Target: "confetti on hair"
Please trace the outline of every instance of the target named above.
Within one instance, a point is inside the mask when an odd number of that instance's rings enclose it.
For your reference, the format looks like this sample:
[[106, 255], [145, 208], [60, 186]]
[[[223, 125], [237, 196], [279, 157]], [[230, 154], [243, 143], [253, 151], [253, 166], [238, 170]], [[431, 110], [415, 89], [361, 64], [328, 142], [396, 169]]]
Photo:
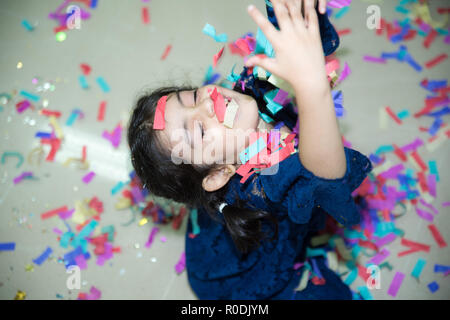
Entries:
[[155, 111], [153, 126], [153, 129], [159, 130], [163, 130], [165, 127], [165, 119], [164, 121], [165, 113], [165, 108], [168, 97], [169, 96], [164, 96], [159, 99], [157, 103], [157, 107]]

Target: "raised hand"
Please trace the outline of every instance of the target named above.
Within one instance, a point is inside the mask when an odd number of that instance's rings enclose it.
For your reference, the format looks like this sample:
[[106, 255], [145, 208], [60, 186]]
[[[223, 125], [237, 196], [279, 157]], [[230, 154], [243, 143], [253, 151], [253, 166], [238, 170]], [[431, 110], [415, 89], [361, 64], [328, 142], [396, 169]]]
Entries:
[[[290, 83], [292, 87], [299, 89], [308, 91], [317, 89], [321, 90], [328, 85], [325, 68], [325, 60], [321, 40], [317, 14], [314, 7], [315, 0], [272, 0], [272, 2], [279, 26], [281, 30], [277, 30], [259, 10], [253, 6], [249, 6], [248, 10], [249, 14], [262, 31], [273, 46], [275, 53], [275, 58], [270, 58], [259, 55], [249, 58], [245, 64], [248, 67], [257, 65]], [[326, 1], [320, 0], [318, 5], [323, 5]], [[305, 17], [302, 16], [302, 6], [304, 10]]]

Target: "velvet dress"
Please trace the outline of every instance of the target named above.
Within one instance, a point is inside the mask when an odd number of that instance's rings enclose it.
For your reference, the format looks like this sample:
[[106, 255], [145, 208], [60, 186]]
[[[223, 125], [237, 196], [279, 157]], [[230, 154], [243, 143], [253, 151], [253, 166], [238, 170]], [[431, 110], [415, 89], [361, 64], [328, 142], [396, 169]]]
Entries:
[[[312, 234], [325, 227], [325, 220], [328, 214], [345, 227], [359, 223], [360, 213], [351, 194], [363, 181], [372, 169], [372, 164], [366, 156], [355, 150], [344, 147], [347, 166], [345, 175], [338, 179], [326, 179], [316, 176], [301, 164], [298, 151], [279, 163], [277, 173], [272, 175], [254, 174], [244, 183], [240, 182], [241, 176], [235, 174], [228, 183], [225, 200], [229, 204], [233, 204], [239, 199], [244, 200], [248, 208], [265, 210], [275, 216], [278, 222], [278, 238], [274, 241], [264, 240], [260, 246], [244, 257], [237, 250], [225, 225], [214, 221], [202, 208], [198, 208], [197, 223], [201, 231], [194, 238], [188, 237], [193, 231], [191, 219], [188, 220], [185, 242], [186, 269], [189, 283], [198, 299], [217, 300], [316, 299], [352, 299], [352, 293], [335, 272], [328, 268], [325, 259], [320, 257], [316, 259], [317, 266], [325, 280], [325, 285], [316, 285], [309, 281], [305, 289], [296, 292], [303, 269], [294, 270], [294, 263], [304, 261], [306, 247]], [[335, 51], [339, 43], [338, 35], [325, 14], [319, 15], [320, 28], [324, 53], [328, 55]], [[269, 20], [277, 27], [276, 20], [270, 2], [265, 1]], [[273, 230], [268, 223], [262, 223], [262, 230], [273, 236]], [[281, 116], [286, 124], [290, 113], [285, 111]], [[247, 79], [246, 83], [251, 89], [255, 79]], [[296, 121], [291, 115], [290, 129], [294, 126]], [[218, 219], [223, 222], [222, 214], [217, 211]], [[248, 77], [245, 69], [240, 76]], [[264, 90], [265, 86], [259, 86], [259, 90]]]

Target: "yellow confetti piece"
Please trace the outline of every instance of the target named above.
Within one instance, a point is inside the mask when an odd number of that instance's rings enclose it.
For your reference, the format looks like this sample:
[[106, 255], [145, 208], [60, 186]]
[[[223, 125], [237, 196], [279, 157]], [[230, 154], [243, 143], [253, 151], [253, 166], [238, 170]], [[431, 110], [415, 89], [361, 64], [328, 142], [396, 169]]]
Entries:
[[44, 149], [42, 145], [41, 146], [34, 148], [31, 150], [27, 157], [27, 160], [30, 165], [34, 164], [33, 163], [32, 159], [36, 157], [38, 158], [38, 164], [40, 164], [43, 158], [44, 154]]
[[352, 260], [352, 256], [350, 250], [349, 251], [345, 245], [344, 241], [342, 238], [338, 238], [333, 240], [339, 253], [344, 260], [349, 261], [347, 260]]
[[328, 252], [327, 253], [327, 260], [329, 269], [336, 272], [338, 269], [338, 263], [337, 256], [336, 252], [330, 251]]
[[24, 300], [26, 296], [26, 292], [18, 290], [16, 295], [14, 299], [15, 300]]
[[289, 83], [278, 77], [272, 74], [267, 81], [271, 83], [275, 86], [289, 93], [293, 96], [295, 96], [295, 92], [294, 90]]
[[379, 127], [382, 131], [383, 130], [387, 129], [388, 125], [388, 115], [385, 109], [386, 108], [381, 107], [380, 109], [379, 107]]
[[23, 63], [19, 61], [17, 64], [17, 69], [21, 69], [23, 67]]
[[447, 137], [444, 135], [446, 134], [440, 134], [436, 139], [429, 143], [426, 143], [425, 146], [426, 148], [430, 153], [435, 151], [438, 147], [447, 140]]
[[73, 162], [76, 162], [78, 168], [83, 170], [87, 170], [89, 167], [89, 162], [87, 161], [83, 162], [82, 159], [78, 158], [69, 158], [62, 164], [67, 167]]
[[128, 198], [120, 198], [116, 204], [115, 205], [115, 209], [117, 210], [121, 210], [126, 209], [130, 207], [131, 207], [131, 200]]
[[433, 27], [434, 29], [439, 28], [443, 28], [447, 25], [448, 19], [448, 15], [447, 13], [439, 16], [443, 16], [443, 20], [439, 21], [436, 21], [431, 18], [431, 16], [428, 5], [426, 4], [420, 4], [418, 3], [413, 5], [412, 10], [412, 16], [415, 17], [419, 16], [422, 20]]
[[329, 240], [331, 236], [329, 235], [331, 234], [322, 234], [324, 235], [315, 236], [311, 238], [310, 242], [312, 247], [314, 247], [322, 245], [328, 243]]
[[142, 226], [148, 223], [148, 219], [146, 218], [142, 218], [139, 222], [139, 226]]
[[57, 120], [54, 116], [50, 116], [49, 119], [49, 121], [52, 125], [55, 131], [56, 135], [59, 139], [63, 139], [64, 135], [63, 136], [63, 132], [57, 121]]
[[34, 272], [34, 266], [31, 264], [27, 264], [25, 267], [25, 271], [28, 272]]
[[374, 168], [373, 169], [371, 172], [372, 174], [376, 176], [382, 172], [387, 170], [392, 166], [390, 161], [389, 160], [385, 160], [385, 162], [381, 165]]
[[302, 274], [300, 282], [296, 289], [293, 291], [301, 291], [305, 289], [307, 285], [309, 278], [310, 271], [306, 268], [304, 268], [303, 274]]
[[223, 124], [227, 127], [229, 128], [233, 128], [235, 116], [236, 116], [236, 113], [239, 107], [233, 98], [228, 105], [226, 109], [224, 120]]
[[258, 79], [263, 80], [267, 80], [267, 74], [266, 70], [258, 66], [257, 68], [256, 66], [257, 77]]

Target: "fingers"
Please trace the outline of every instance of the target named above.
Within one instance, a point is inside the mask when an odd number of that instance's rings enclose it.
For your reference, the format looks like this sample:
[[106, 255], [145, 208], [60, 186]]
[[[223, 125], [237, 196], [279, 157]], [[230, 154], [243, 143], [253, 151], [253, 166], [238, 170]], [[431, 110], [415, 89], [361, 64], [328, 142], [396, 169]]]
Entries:
[[326, 13], [326, 8], [327, 0], [319, 0], [319, 12], [322, 14]]
[[259, 54], [249, 58], [245, 63], [246, 68], [247, 67], [258, 66], [272, 73], [276, 74], [276, 65], [275, 60], [266, 56], [262, 54]]
[[272, 3], [277, 20], [281, 30], [291, 30], [293, 29], [293, 25], [290, 17], [288, 9], [285, 4], [286, 0], [272, 0]]
[[255, 6], [251, 5], [248, 8], [248, 12], [249, 14], [264, 34], [268, 40], [272, 43], [276, 42], [277, 36], [278, 31], [275, 28], [268, 20]]
[[287, 4], [290, 16], [291, 16], [293, 25], [295, 26], [297, 30], [304, 30], [306, 26], [301, 11], [302, 1], [294, 0], [287, 0]]
[[318, 19], [316, 11], [314, 7], [314, 1], [304, 0], [307, 3], [305, 7], [305, 17], [307, 22], [306, 22], [308, 30], [312, 31], [313, 32], [319, 32], [319, 31]]

